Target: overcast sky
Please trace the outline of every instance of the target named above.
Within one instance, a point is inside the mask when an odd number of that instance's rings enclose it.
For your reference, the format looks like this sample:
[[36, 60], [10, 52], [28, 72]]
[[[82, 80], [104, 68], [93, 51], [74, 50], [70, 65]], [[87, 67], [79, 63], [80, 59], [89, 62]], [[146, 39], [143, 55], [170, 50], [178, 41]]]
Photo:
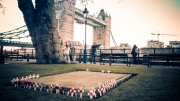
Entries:
[[[120, 0], [94, 0], [94, 3], [89, 3], [87, 7], [88, 10], [90, 14], [99, 13], [99, 11], [103, 8], [107, 13], [111, 15], [111, 30], [115, 39], [115, 40], [118, 45], [121, 43], [129, 43], [130, 45], [137, 44], [137, 46], [142, 47], [146, 45], [147, 40], [157, 40], [157, 36], [155, 35], [151, 35], [151, 33], [153, 33], [157, 34], [159, 30], [160, 35], [161, 34], [165, 34], [178, 35], [178, 36], [159, 35], [159, 40], [164, 42], [166, 46], [168, 43], [169, 45], [169, 41], [180, 41], [180, 0], [124, 0], [120, 2], [118, 1]], [[22, 14], [18, 7], [17, 0], [2, 0], [2, 4], [6, 7], [5, 15], [1, 14], [0, 15], [0, 32], [3, 32], [11, 30], [22, 26], [25, 25], [24, 19]], [[84, 29], [83, 31], [84, 25], [75, 24], [74, 40], [82, 41], [84, 38]], [[87, 30], [87, 44], [91, 45], [92, 43], [92, 28], [90, 25]], [[83, 10], [85, 8], [81, 5], [76, 5], [76, 7]], [[113, 42], [111, 39], [111, 46], [113, 46]], [[26, 41], [30, 41], [30, 39], [26, 39]], [[2, 8], [0, 11], [2, 12]]]

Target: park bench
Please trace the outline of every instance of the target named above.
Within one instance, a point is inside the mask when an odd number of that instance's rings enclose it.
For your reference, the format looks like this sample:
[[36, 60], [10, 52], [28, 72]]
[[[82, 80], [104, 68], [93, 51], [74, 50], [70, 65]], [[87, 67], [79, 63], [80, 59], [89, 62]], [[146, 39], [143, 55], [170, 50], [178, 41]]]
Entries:
[[162, 62], [166, 64], [164, 65], [180, 65], [180, 54], [149, 54], [148, 57], [148, 67], [152, 67], [150, 66], [153, 65], [153, 64]]
[[18, 61], [22, 61], [23, 59], [23, 55], [19, 55], [18, 52], [7, 52], [5, 53], [6, 59], [6, 61], [9, 57], [12, 61], [12, 59], [16, 59]]
[[122, 62], [126, 62], [127, 66], [129, 65], [130, 67], [130, 60], [129, 62], [130, 57], [128, 57], [128, 54], [124, 53], [100, 53], [100, 66], [102, 62], [104, 65], [104, 62], [107, 62], [105, 61], [109, 62], [109, 65], [113, 64], [111, 63], [116, 63], [124, 61]]

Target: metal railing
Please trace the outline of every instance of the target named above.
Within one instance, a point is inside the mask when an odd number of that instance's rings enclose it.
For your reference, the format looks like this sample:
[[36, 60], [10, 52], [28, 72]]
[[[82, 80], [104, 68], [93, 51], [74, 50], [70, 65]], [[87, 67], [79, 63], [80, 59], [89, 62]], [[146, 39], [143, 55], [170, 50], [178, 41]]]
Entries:
[[33, 48], [33, 46], [32, 42], [26, 42], [16, 41], [4, 40], [0, 40], [0, 45], [3, 46], [11, 46], [24, 47], [29, 47]]
[[[149, 54], [180, 54], [180, 48], [140, 48], [138, 54], [137, 53], [137, 58], [138, 62], [144, 58], [144, 56], [148, 55]], [[11, 53], [9, 52], [13, 53], [15, 52], [19, 54], [19, 55], [23, 55], [23, 58], [26, 59], [27, 59], [27, 55], [29, 59], [35, 59], [36, 55], [36, 53], [35, 49], [15, 49], [13, 50], [4, 50], [4, 53]], [[131, 49], [128, 49], [124, 48], [122, 49], [98, 49], [96, 54], [97, 58], [96, 56], [96, 61], [100, 61], [99, 60], [100, 53], [118, 53], [119, 51], [120, 50], [121, 50], [121, 52], [128, 54], [128, 57], [132, 57], [131, 54]], [[76, 55], [76, 60], [80, 60], [80, 57], [82, 60], [83, 56], [83, 49], [76, 49], [76, 54], [72, 54], [75, 55]], [[87, 55], [88, 61], [90, 61], [91, 51], [91, 49], [87, 49]]]

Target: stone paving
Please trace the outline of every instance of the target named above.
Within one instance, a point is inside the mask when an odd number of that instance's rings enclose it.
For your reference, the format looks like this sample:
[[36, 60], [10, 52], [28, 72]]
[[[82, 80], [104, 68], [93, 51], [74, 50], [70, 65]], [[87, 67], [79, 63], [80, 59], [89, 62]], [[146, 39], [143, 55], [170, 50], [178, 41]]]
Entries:
[[[27, 60], [28, 59], [23, 59], [23, 61], [16, 61], [15, 59], [11, 60], [7, 59], [9, 60], [5, 60], [5, 64], [16, 63], [28, 63]], [[175, 68], [180, 69], [180, 66], [170, 66], [156, 65], [152, 65], [151, 69], [152, 68]], [[144, 68], [148, 68], [147, 65], [135, 64], [131, 64], [130, 68], [131, 66], [136, 67], [142, 68], [140, 67]], [[124, 63], [112, 63], [112, 66], [126, 66], [126, 64]], [[29, 63], [34, 63], [37, 61], [34, 59], [30, 59]], [[92, 64], [92, 65], [100, 65], [100, 64], [98, 61], [96, 64]], [[105, 63], [105, 65], [109, 65], [109, 63]], [[91, 64], [90, 62], [86, 63], [89, 64]], [[75, 63], [80, 63], [78, 61]], [[83, 63], [82, 61], [81, 63]]]

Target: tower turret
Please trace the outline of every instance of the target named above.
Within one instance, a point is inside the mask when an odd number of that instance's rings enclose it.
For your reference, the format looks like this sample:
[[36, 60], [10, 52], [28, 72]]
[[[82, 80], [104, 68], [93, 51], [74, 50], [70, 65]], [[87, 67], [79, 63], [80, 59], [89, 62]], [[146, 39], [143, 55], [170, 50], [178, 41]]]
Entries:
[[104, 12], [104, 9], [101, 9], [98, 16], [97, 17], [98, 19], [104, 21], [106, 24], [106, 26], [98, 27], [94, 27], [93, 30], [93, 42], [97, 42], [95, 43], [99, 44], [103, 45], [105, 49], [111, 48], [110, 47], [110, 38], [111, 24], [111, 17], [107, 15], [108, 14]]

